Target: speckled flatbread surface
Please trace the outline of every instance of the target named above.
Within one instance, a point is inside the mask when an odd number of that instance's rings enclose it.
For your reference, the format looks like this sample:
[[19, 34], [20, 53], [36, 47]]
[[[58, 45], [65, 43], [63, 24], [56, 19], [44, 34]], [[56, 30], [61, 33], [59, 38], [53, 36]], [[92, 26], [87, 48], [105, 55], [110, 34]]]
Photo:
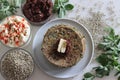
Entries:
[[[85, 48], [85, 44], [83, 34], [82, 34], [73, 27], [69, 26], [70, 25], [66, 25], [60, 24], [62, 25], [56, 25], [49, 29], [48, 30], [45, 35], [43, 41], [42, 45], [42, 49], [41, 49], [44, 55], [48, 61], [55, 65], [59, 67], [69, 67], [74, 65], [82, 58], [84, 53], [83, 53]], [[58, 48], [59, 41], [61, 38], [67, 40], [68, 44], [68, 46], [65, 53], [61, 53], [57, 52], [57, 48]]]

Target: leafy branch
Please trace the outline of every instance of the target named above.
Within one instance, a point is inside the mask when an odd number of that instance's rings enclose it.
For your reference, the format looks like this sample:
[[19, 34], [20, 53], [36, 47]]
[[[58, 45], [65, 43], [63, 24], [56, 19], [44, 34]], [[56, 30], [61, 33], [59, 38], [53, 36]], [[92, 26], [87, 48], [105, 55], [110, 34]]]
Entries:
[[16, 9], [19, 7], [20, 7], [22, 0], [8, 0], [10, 1], [6, 0], [0, 0], [0, 20], [1, 20], [8, 16], [15, 14], [16, 11], [17, 13]]
[[96, 58], [96, 61], [101, 65], [97, 67], [94, 67], [93, 69], [94, 73], [90, 73], [90, 72], [84, 74], [84, 76], [83, 80], [94, 80], [96, 76], [97, 77], [101, 78], [105, 76], [109, 76], [109, 75], [112, 70], [116, 70], [117, 71], [115, 75], [116, 76], [118, 76], [118, 80], [120, 80], [120, 64], [118, 60], [120, 55], [120, 36], [115, 34], [114, 30], [111, 28], [109, 28], [108, 31], [109, 31], [109, 35], [108, 36], [104, 36], [103, 38], [103, 42], [98, 45], [98, 48], [104, 52]]
[[55, 0], [53, 10], [54, 13], [57, 13], [59, 18], [61, 18], [65, 16], [66, 15], [66, 11], [69, 10], [71, 10], [75, 7], [71, 4], [65, 4], [70, 1], [69, 0]]

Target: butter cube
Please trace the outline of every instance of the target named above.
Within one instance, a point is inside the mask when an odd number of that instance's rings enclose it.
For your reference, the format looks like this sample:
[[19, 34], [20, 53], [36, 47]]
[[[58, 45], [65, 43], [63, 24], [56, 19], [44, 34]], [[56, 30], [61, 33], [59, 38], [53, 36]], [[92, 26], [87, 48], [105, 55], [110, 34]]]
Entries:
[[58, 47], [57, 51], [61, 53], [65, 53], [67, 45], [67, 40], [64, 39], [60, 39], [58, 46]]

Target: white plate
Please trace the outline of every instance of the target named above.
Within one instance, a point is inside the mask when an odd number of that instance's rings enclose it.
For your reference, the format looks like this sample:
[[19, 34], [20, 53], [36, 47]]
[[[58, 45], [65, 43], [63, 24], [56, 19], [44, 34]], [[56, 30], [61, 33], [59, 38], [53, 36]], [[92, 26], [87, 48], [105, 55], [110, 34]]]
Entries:
[[[72, 20], [66, 19], [55, 19], [57, 20], [53, 20], [45, 24], [40, 28], [36, 34], [35, 38], [34, 39], [33, 44], [34, 58], [36, 63], [39, 67], [41, 69], [49, 75], [50, 75], [57, 78], [69, 78], [81, 73], [84, 69], [90, 62], [92, 58], [94, 51], [94, 47], [92, 37], [89, 31], [82, 25]], [[76, 65], [69, 68], [60, 68], [55, 66], [47, 61], [47, 60], [42, 53], [41, 49], [41, 45], [45, 34], [48, 29], [57, 24], [67, 24], [75, 27], [85, 36], [86, 42], [86, 49], [83, 57]]]

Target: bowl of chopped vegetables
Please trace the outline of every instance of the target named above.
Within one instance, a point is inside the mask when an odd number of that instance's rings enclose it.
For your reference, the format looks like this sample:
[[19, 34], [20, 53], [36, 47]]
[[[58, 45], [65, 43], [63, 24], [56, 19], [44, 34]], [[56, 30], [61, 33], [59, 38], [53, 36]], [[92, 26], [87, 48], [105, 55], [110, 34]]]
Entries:
[[21, 47], [28, 43], [30, 41], [31, 35], [31, 30], [30, 25], [23, 17], [14, 15], [12, 16], [10, 16], [6, 18], [1, 22], [0, 27], [0, 42], [4, 45], [8, 47]]

